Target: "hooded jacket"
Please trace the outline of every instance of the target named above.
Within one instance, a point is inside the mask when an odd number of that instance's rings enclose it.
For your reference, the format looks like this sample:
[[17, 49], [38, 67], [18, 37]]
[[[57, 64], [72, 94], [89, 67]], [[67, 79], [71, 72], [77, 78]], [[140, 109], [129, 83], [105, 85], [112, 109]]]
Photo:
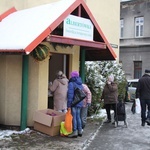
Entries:
[[87, 104], [91, 104], [92, 96], [91, 92], [87, 85], [86, 84], [82, 84], [83, 86], [83, 90], [86, 95], [85, 99], [83, 101], [83, 107], [87, 107]]
[[[74, 77], [70, 78], [68, 86], [68, 91], [67, 95], [68, 99], [67, 103], [67, 107], [70, 108], [74, 97], [74, 91], [76, 87], [77, 87], [83, 90], [82, 81], [80, 77]], [[83, 105], [83, 101], [80, 102], [73, 107], [82, 107]]]
[[53, 92], [54, 106], [54, 110], [59, 111], [57, 110], [62, 110], [67, 109], [67, 98], [68, 84], [68, 80], [67, 78], [63, 78], [61, 79], [56, 79], [54, 80], [52, 85], [49, 87], [51, 92]]

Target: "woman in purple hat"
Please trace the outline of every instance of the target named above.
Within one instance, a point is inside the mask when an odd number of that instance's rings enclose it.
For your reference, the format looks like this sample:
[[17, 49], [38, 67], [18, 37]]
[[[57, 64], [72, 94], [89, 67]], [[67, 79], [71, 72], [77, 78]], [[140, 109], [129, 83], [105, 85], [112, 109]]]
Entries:
[[72, 107], [71, 106], [74, 96], [74, 92], [75, 88], [78, 88], [83, 89], [81, 77], [80, 79], [79, 74], [77, 71], [73, 71], [72, 73], [71, 71], [71, 79], [70, 77], [68, 87], [68, 91], [67, 95], [68, 99], [67, 105], [68, 109], [71, 108], [71, 110], [73, 118], [73, 132], [69, 135], [68, 136], [68, 137], [73, 138], [77, 138], [78, 136], [82, 136], [82, 128], [81, 117], [80, 115], [81, 109], [83, 105], [83, 101], [79, 102], [79, 103]]

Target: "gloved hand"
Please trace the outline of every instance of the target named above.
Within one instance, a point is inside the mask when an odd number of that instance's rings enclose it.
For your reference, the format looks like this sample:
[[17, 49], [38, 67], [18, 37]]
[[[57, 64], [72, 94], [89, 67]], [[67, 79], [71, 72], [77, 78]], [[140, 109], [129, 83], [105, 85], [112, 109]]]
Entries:
[[87, 103], [87, 106], [90, 107], [91, 105], [91, 103]]

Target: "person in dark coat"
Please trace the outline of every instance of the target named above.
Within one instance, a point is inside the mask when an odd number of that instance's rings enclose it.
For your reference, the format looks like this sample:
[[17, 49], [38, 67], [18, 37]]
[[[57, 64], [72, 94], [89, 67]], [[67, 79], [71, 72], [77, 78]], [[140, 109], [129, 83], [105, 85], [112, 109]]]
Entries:
[[[150, 70], [147, 70], [146, 68], [145, 73], [140, 79], [139, 79], [136, 91], [136, 98], [139, 98], [140, 99], [141, 109], [141, 119], [142, 123], [141, 126], [145, 126], [145, 123], [146, 121], [149, 126], [150, 124]], [[148, 109], [148, 111], [146, 114], [146, 110]]]
[[108, 78], [107, 82], [104, 87], [101, 98], [101, 100], [104, 99], [104, 105], [106, 110], [107, 116], [107, 120], [103, 123], [110, 123], [111, 121], [111, 113], [110, 115], [111, 107], [114, 111], [114, 121], [112, 123], [114, 124], [115, 119], [116, 115], [116, 104], [118, 100], [118, 87], [117, 83], [114, 82], [114, 77], [113, 75], [109, 75]]
[[67, 136], [71, 138], [72, 138], [76, 137], [75, 138], [78, 136], [82, 136], [82, 125], [81, 118], [80, 113], [81, 115], [81, 109], [83, 106], [83, 101], [79, 102], [79, 103], [72, 107], [71, 106], [71, 105], [73, 101], [74, 96], [74, 92], [75, 88], [79, 88], [79, 89], [83, 90], [83, 87], [81, 78], [79, 77], [79, 73], [77, 71], [73, 71], [72, 73], [71, 71], [71, 78], [69, 79], [68, 90], [67, 96], [68, 100], [67, 103], [67, 107], [68, 109], [71, 108], [71, 112], [73, 117], [73, 132], [69, 135]]

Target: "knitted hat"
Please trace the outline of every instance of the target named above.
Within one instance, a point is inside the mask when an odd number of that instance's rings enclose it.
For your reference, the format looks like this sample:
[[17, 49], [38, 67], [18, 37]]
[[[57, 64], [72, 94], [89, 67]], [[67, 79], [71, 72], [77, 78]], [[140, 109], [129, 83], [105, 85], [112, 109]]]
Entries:
[[58, 71], [56, 74], [56, 76], [58, 79], [62, 78], [63, 72], [62, 71]]
[[112, 74], [108, 76], [109, 81], [113, 82], [114, 80], [114, 76]]
[[77, 71], [73, 71], [72, 73], [71, 71], [71, 77], [79, 77], [79, 73]]
[[146, 69], [145, 72], [146, 73], [150, 73], [150, 70]]

